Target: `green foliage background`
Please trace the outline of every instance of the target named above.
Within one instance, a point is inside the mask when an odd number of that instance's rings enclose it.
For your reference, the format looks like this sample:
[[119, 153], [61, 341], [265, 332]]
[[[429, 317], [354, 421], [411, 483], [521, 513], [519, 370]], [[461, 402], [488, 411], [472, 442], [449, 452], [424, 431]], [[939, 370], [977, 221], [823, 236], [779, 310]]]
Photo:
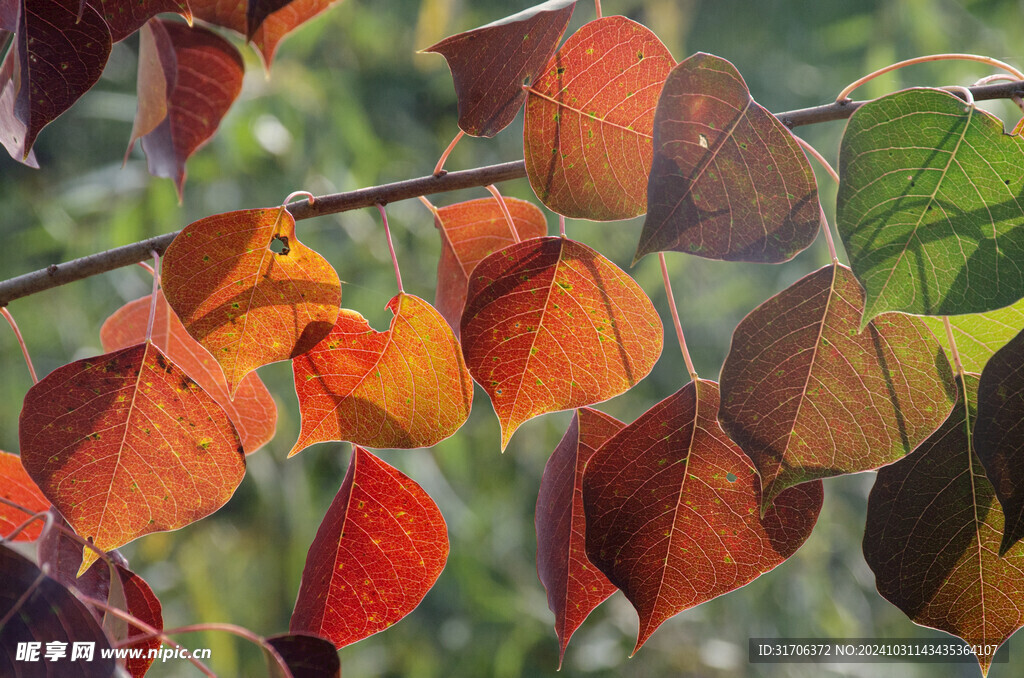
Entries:
[[[0, 158], [0, 278], [173, 230], [210, 213], [277, 204], [291, 191], [334, 192], [426, 175], [457, 129], [455, 100], [449, 74], [440, 56], [414, 53], [447, 35], [477, 26], [527, 7], [531, 0], [394, 0], [387, 2], [345, 1], [286, 40], [268, 78], [253, 51], [244, 50], [248, 68], [243, 92], [213, 141], [189, 162], [184, 202], [179, 206], [171, 182], [149, 178], [139, 150], [120, 168], [134, 110], [136, 37], [118, 45], [99, 85], [42, 134], [36, 149], [42, 169], [37, 172]], [[341, 651], [346, 676], [554, 676], [558, 642], [535, 569], [534, 504], [543, 464], [569, 422], [569, 414], [546, 415], [525, 425], [500, 455], [497, 420], [479, 388], [471, 421], [452, 438], [429, 450], [383, 452], [381, 456], [416, 479], [435, 498], [448, 522], [452, 548], [447, 568], [417, 611], [391, 629]], [[636, 633], [636, 616], [620, 594], [597, 610], [578, 632], [567, 650], [564, 674], [603, 676], [976, 676], [973, 665], [749, 665], [746, 657], [748, 636], [877, 637], [942, 636], [915, 626], [874, 592], [874, 580], [860, 553], [866, 499], [873, 473], [826, 481], [826, 504], [810, 541], [788, 563], [739, 591], [684, 613], [665, 624], [635, 658], [627, 661]], [[774, 112], [825, 103], [855, 77], [902, 58], [946, 51], [983, 53], [1024, 66], [1024, 22], [1017, 2], [918, 0], [844, 3], [718, 0], [605, 0], [605, 14], [625, 14], [655, 30], [679, 60], [696, 51], [710, 51], [735, 63], [758, 101]], [[284, 461], [298, 431], [298, 411], [287, 362], [259, 370], [280, 406], [276, 440], [248, 460], [247, 477], [230, 503], [214, 516], [175, 533], [147, 536], [122, 550], [162, 599], [167, 627], [197, 622], [231, 622], [268, 635], [286, 631], [308, 546], [345, 473], [348, 445], [322, 444]], [[742, 265], [669, 255], [683, 325], [700, 375], [716, 377], [737, 321], [761, 301], [828, 261], [821, 241], [786, 266]], [[135, 266], [11, 303], [42, 376], [68, 361], [98, 354], [101, 321], [124, 302], [148, 293], [150, 277]], [[376, 210], [364, 210], [298, 223], [298, 237], [327, 256], [345, 282], [342, 301], [383, 330], [391, 318], [384, 306], [396, 290]], [[388, 207], [407, 290], [432, 301], [439, 242], [428, 212], [415, 200]], [[17, 421], [21, 400], [31, 384], [10, 331], [0, 331], [0, 449], [18, 451]], [[671, 333], [660, 363], [640, 387], [600, 407], [627, 422], [688, 381]], [[969, 84], [990, 72], [977, 64], [943, 62], [885, 75], [857, 92], [860, 99], [911, 85]], [[183, 638], [184, 645], [213, 648], [212, 668], [221, 676], [261, 676], [262, 655], [252, 647], [220, 633]], [[567, 232], [628, 267], [642, 220], [601, 224], [570, 221]], [[521, 158], [521, 117], [493, 140], [464, 139], [447, 164], [453, 170]], [[647, 258], [630, 271], [669, 319], [655, 257]], [[834, 162], [843, 122], [797, 130]], [[150, 676], [197, 675], [185, 661], [154, 666]], [[1021, 112], [1004, 101], [985, 106], [1012, 125]], [[580, 0], [570, 31], [594, 17], [591, 2]], [[832, 218], [835, 186], [819, 172], [825, 209]], [[434, 197], [438, 205], [486, 195], [483, 189]], [[509, 195], [533, 198], [522, 179], [501, 187]], [[1010, 676], [1015, 668], [996, 664], [992, 675]]]

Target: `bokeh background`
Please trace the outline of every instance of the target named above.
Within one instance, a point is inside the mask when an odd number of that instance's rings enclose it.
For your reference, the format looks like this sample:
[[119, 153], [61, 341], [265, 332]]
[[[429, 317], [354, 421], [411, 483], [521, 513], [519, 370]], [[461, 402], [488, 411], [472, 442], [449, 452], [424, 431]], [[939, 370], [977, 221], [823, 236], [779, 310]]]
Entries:
[[[0, 157], [0, 279], [180, 228], [197, 218], [225, 211], [278, 204], [290, 191], [336, 192], [426, 175], [457, 130], [454, 91], [443, 58], [414, 50], [528, 7], [531, 0], [346, 0], [286, 39], [269, 76], [248, 47], [245, 87], [214, 140], [191, 159], [181, 205], [170, 181], [149, 178], [139, 149], [121, 166], [135, 110], [136, 37], [118, 45], [99, 84], [42, 134], [35, 148], [42, 170], [32, 170]], [[340, 651], [345, 676], [554, 676], [559, 658], [551, 614], [535, 569], [534, 505], [543, 465], [569, 423], [569, 413], [546, 415], [524, 425], [501, 455], [497, 419], [479, 388], [473, 413], [465, 428], [433, 449], [379, 453], [420, 483], [437, 501], [448, 523], [452, 549], [447, 568], [418, 609], [391, 629]], [[867, 495], [874, 473], [826, 481], [826, 501], [817, 527], [805, 546], [783, 566], [738, 591], [682, 613], [665, 624], [631, 660], [637, 617], [620, 593], [601, 606], [579, 630], [567, 650], [563, 676], [977, 676], [976, 665], [749, 665], [748, 637], [942, 637], [941, 633], [917, 627], [878, 595], [860, 551]], [[654, 29], [678, 59], [701, 50], [732, 60], [761, 104], [776, 112], [825, 103], [857, 76], [900, 59], [937, 52], [975, 52], [1024, 66], [1024, 11], [1020, 2], [931, 0], [832, 2], [653, 0], [604, 0], [605, 15], [624, 14]], [[286, 631], [307, 548], [344, 475], [350, 451], [346, 444], [320, 444], [286, 461], [300, 423], [289, 364], [279, 363], [259, 369], [279, 405], [278, 431], [273, 442], [248, 459], [248, 475], [231, 501], [214, 516], [174, 533], [147, 536], [121, 550], [159, 594], [167, 627], [199, 622], [231, 622], [267, 635]], [[723, 263], [670, 253], [669, 263], [684, 328], [700, 375], [716, 378], [736, 323], [758, 303], [829, 260], [821, 239], [790, 263], [778, 266]], [[150, 278], [133, 266], [11, 303], [41, 376], [70, 361], [100, 353], [99, 326], [122, 303], [148, 293]], [[344, 281], [342, 305], [358, 310], [379, 330], [391, 321], [385, 305], [396, 289], [376, 209], [299, 222], [298, 237], [330, 259]], [[440, 241], [427, 210], [414, 199], [388, 206], [407, 291], [432, 301]], [[632, 391], [599, 407], [627, 422], [688, 381], [674, 337], [668, 334], [663, 355], [651, 375]], [[16, 344], [7, 327], [0, 327], [0, 449], [17, 452], [20, 403], [31, 383]], [[992, 72], [977, 64], [942, 62], [891, 73], [857, 91], [861, 99], [911, 85], [969, 84]], [[221, 676], [265, 676], [260, 650], [222, 632], [181, 638], [186, 646], [212, 647], [211, 667]], [[598, 249], [624, 268], [630, 263], [642, 220], [609, 223], [568, 221], [568, 234]], [[447, 163], [451, 170], [522, 158], [522, 116], [492, 140], [465, 138]], [[656, 258], [649, 257], [630, 270], [670, 323]], [[835, 164], [843, 121], [797, 129]], [[153, 666], [152, 676], [198, 676], [189, 663], [179, 661]], [[993, 676], [1015, 676], [1024, 658], [1011, 643], [1011, 665], [995, 665]], [[1006, 102], [985, 105], [1013, 126], [1021, 112]], [[569, 31], [594, 18], [593, 4], [580, 0]], [[818, 171], [828, 217], [834, 213], [835, 185]], [[481, 189], [433, 197], [438, 206], [487, 194]], [[533, 199], [526, 179], [501, 186], [507, 195]]]

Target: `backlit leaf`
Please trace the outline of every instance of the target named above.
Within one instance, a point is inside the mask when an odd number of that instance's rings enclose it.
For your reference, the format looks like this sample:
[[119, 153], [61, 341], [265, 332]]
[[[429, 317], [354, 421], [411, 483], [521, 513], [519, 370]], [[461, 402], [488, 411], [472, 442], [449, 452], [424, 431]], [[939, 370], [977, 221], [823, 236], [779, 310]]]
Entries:
[[[222, 119], [241, 90], [244, 67], [241, 55], [232, 44], [212, 31], [199, 27], [189, 27], [183, 23], [154, 19], [146, 23], [145, 30], [152, 31], [155, 39], [141, 42], [143, 47], [157, 50], [156, 58], [162, 66], [166, 115], [160, 123], [140, 138], [152, 176], [169, 178], [174, 181], [180, 198], [186, 175], [185, 164], [188, 158], [214, 134]], [[154, 85], [148, 82], [139, 82], [140, 113], [143, 99], [148, 101], [146, 111], [151, 112], [158, 103], [151, 101], [154, 96], [158, 98], [160, 81]], [[140, 64], [153, 64], [153, 55], [148, 52], [140, 56]], [[157, 69], [147, 69], [143, 74], [148, 77], [157, 75]], [[134, 132], [142, 133], [147, 125], [136, 124]], [[129, 146], [137, 140], [134, 134]]]
[[548, 604], [556, 618], [555, 629], [560, 642], [560, 667], [569, 639], [593, 609], [615, 592], [616, 587], [588, 560], [585, 549], [585, 524], [582, 489], [582, 478], [588, 460], [603, 443], [625, 426], [622, 422], [591, 408], [580, 408], [575, 414], [565, 435], [554, 450], [545, 467], [536, 504], [535, 523], [537, 538], [537, 571], [547, 592]]
[[283, 634], [266, 638], [267, 642], [287, 665], [291, 673], [290, 677], [284, 675], [274, 657], [268, 656], [268, 664], [271, 678], [341, 678], [341, 668], [337, 650], [331, 642], [315, 635], [297, 633], [295, 634]]
[[434, 502], [417, 483], [358, 446], [354, 446], [347, 474], [310, 547], [290, 628], [291, 633], [307, 632], [329, 639], [338, 648], [357, 641], [387, 628], [415, 609], [444, 568], [449, 549], [446, 524]]
[[760, 514], [760, 483], [748, 457], [722, 431], [715, 417], [720, 402], [717, 383], [698, 379], [662, 401], [606, 442], [589, 460], [583, 480], [587, 555], [628, 598], [638, 612], [640, 624], [635, 653], [664, 621], [682, 611], [740, 587], [781, 564], [803, 544], [815, 524], [823, 497], [820, 480], [790, 488], [778, 496], [763, 518]]
[[651, 30], [624, 17], [613, 16], [590, 22], [571, 35], [530, 89], [525, 115], [524, 150], [527, 173], [536, 196], [552, 210], [569, 217], [597, 220], [616, 220], [634, 217], [646, 211], [646, 190], [652, 155], [651, 137], [656, 105], [664, 82], [675, 62], [668, 50]]
[[[14, 503], [24, 508], [24, 511], [4, 503], [0, 503], [0, 537], [5, 537], [35, 513], [44, 512], [51, 505], [25, 470], [19, 457], [16, 455], [0, 451], [0, 498]], [[15, 541], [32, 541], [38, 538], [44, 524], [40, 519], [27, 526], [15, 539]]]
[[753, 100], [741, 75], [730, 62], [712, 55], [699, 53], [681, 62], [671, 73], [662, 92], [654, 122], [654, 156], [647, 193], [648, 209], [635, 260], [653, 252], [670, 250], [690, 253], [713, 259], [773, 263], [789, 260], [813, 242], [819, 227], [820, 212], [816, 182], [808, 160], [790, 132], [773, 115]]
[[[435, 306], [458, 336], [470, 275], [478, 263], [488, 255], [513, 243], [515, 239], [495, 198], [482, 198], [459, 203], [439, 208], [434, 222], [442, 236], [442, 250], [439, 262]], [[520, 239], [524, 240], [547, 235], [547, 223], [543, 212], [529, 201], [505, 197], [505, 201]]]
[[[967, 372], [981, 373], [991, 356], [1014, 337], [1024, 325], [1024, 299], [1013, 305], [985, 313], [954, 316], [949, 317], [961, 362]], [[952, 359], [943, 320], [939, 318], [925, 316], [924, 319]]]
[[246, 10], [247, 25], [245, 35], [251, 39], [257, 30], [270, 15], [288, 5], [293, 0], [248, 0]]
[[[11, 156], [27, 166], [38, 169], [39, 167], [34, 151], [30, 149], [23, 159], [19, 157], [24, 153], [23, 143], [27, 136], [27, 125], [15, 115], [15, 107], [20, 89], [20, 74], [15, 78], [19, 68], [19, 60], [17, 42], [15, 40], [0, 66], [0, 142]], [[5, 38], [6, 33], [0, 29], [0, 41]]]
[[491, 137], [510, 123], [527, 97], [522, 87], [534, 82], [555, 50], [567, 26], [575, 5], [575, 0], [550, 0], [516, 14], [475, 29], [452, 36], [424, 50], [443, 55], [451, 71], [458, 100], [459, 126], [469, 135]]
[[[222, 408], [150, 342], [61, 366], [30, 389], [25, 398], [19, 428], [22, 460], [28, 473], [80, 536], [109, 551], [145, 534], [180, 528], [217, 510], [229, 499], [245, 473], [245, 460], [238, 437]], [[94, 552], [85, 548], [80, 574], [98, 558]]]
[[464, 355], [471, 374], [488, 394], [500, 422], [502, 451], [517, 428], [526, 420], [544, 413], [587, 406], [608, 399], [629, 389], [650, 372], [661, 353], [663, 329], [652, 303], [636, 282], [610, 261], [584, 244], [556, 236], [521, 242], [491, 254], [477, 265], [471, 277], [461, 328]]
[[453, 434], [467, 419], [471, 408], [473, 388], [458, 342], [440, 314], [417, 296], [400, 293], [389, 302], [388, 307], [394, 315], [389, 330], [376, 333], [361, 315], [354, 311], [342, 308], [337, 322], [329, 335], [307, 353], [292, 360], [302, 422], [299, 437], [289, 456], [317, 442], [340, 440], [377, 448], [406, 448], [429, 447]]
[[[116, 569], [125, 597], [127, 612], [138, 619], [159, 630], [163, 629], [162, 607], [148, 583], [135, 573], [122, 566], [118, 565]], [[130, 656], [125, 659], [125, 666], [133, 678], [143, 678], [156, 658], [151, 658], [149, 652], [160, 648], [162, 642], [157, 638], [150, 638], [122, 646], [128, 648], [137, 648], [143, 650], [140, 656]], [[145, 636], [146, 632], [131, 625], [127, 625], [126, 634], [123, 638], [119, 637], [119, 641], [128, 640], [137, 636]]]
[[868, 292], [863, 324], [884, 311], [897, 310], [918, 314], [951, 315], [989, 311], [1017, 302], [1024, 294], [1024, 188], [1024, 139], [1004, 134], [1001, 120], [947, 92], [929, 89], [910, 89], [877, 99], [858, 109], [850, 119], [841, 146], [839, 171], [841, 180], [837, 201], [837, 223], [855, 274]]
[[974, 432], [973, 444], [1002, 507], [1005, 518], [1005, 525], [1000, 550], [1002, 555], [1024, 536], [1024, 419], [1024, 331], [1013, 339], [993, 355], [981, 375], [978, 390], [978, 409]]
[[[169, 359], [195, 381], [224, 409], [237, 431], [246, 454], [251, 454], [271, 440], [276, 430], [277, 412], [274, 400], [257, 374], [253, 372], [242, 378], [233, 401], [229, 396], [227, 383], [220, 367], [207, 350], [190, 336], [172, 309], [168, 306], [161, 289], [158, 293], [152, 341]], [[152, 298], [148, 295], [123, 306], [107, 319], [101, 328], [100, 336], [104, 350], [110, 352], [144, 342]]]
[[753, 461], [761, 478], [764, 508], [785, 488], [810, 480], [874, 469], [906, 456], [946, 420], [954, 404], [955, 388], [948, 361], [932, 333], [919, 318], [893, 313], [875, 319], [862, 333], [857, 333], [863, 309], [863, 292], [851, 271], [842, 265], [829, 265], [807, 276], [755, 309], [737, 326], [721, 375], [722, 404], [718, 416], [723, 428]]
[[212, 354], [223, 369], [232, 396], [244, 376], [261, 365], [301, 356], [327, 335], [337, 319], [342, 292], [337, 274], [324, 258], [297, 240], [293, 216], [281, 207], [230, 212], [201, 219], [187, 226], [175, 239], [165, 253], [162, 282], [167, 301], [175, 311], [190, 335]]
[[967, 401], [962, 391], [949, 419], [912, 455], [879, 471], [868, 501], [867, 522], [863, 544], [864, 557], [875, 574], [878, 592], [901, 610], [915, 623], [945, 631], [981, 648], [978, 658], [983, 673], [987, 673], [995, 649], [1024, 623], [1020, 603], [1024, 595], [1024, 545], [1017, 543], [1001, 558], [998, 552], [1005, 520], [994, 491], [971, 444], [970, 429], [976, 418], [978, 376], [967, 374]]
[[85, 3], [97, 10], [106, 22], [113, 42], [119, 42], [138, 30], [151, 18], [161, 13], [176, 13], [191, 21], [192, 16], [187, 0], [85, 0]]

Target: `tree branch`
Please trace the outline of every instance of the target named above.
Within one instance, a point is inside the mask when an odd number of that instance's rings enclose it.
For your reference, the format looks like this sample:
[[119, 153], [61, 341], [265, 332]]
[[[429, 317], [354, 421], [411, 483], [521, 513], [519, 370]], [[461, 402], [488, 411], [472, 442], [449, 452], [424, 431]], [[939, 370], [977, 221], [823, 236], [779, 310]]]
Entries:
[[[473, 187], [481, 187], [526, 176], [524, 160], [408, 180], [348, 192], [316, 197], [311, 205], [305, 199], [288, 204], [288, 208], [296, 220], [331, 214], [433, 194]], [[152, 251], [162, 254], [178, 232], [174, 232], [48, 267], [0, 282], [0, 307], [7, 306], [11, 301], [95, 275], [138, 263], [150, 257]], [[788, 128], [849, 118], [866, 101], [845, 101], [775, 114]], [[968, 88], [976, 101], [1018, 97], [1024, 96], [1024, 80], [981, 85]], [[958, 96], [964, 96], [956, 91], [951, 91]]]

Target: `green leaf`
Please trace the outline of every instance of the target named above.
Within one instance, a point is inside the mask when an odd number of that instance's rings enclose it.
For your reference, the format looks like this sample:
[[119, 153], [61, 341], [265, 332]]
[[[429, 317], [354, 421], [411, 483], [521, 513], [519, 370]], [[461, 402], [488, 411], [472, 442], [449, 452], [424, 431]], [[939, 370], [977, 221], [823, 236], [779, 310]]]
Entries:
[[[1013, 338], [1024, 325], [1024, 299], [1017, 303], [1007, 307], [981, 314], [971, 314], [949, 317], [961, 362], [966, 371], [980, 373], [992, 355]], [[949, 344], [942, 318], [923, 317], [952, 360]]]

